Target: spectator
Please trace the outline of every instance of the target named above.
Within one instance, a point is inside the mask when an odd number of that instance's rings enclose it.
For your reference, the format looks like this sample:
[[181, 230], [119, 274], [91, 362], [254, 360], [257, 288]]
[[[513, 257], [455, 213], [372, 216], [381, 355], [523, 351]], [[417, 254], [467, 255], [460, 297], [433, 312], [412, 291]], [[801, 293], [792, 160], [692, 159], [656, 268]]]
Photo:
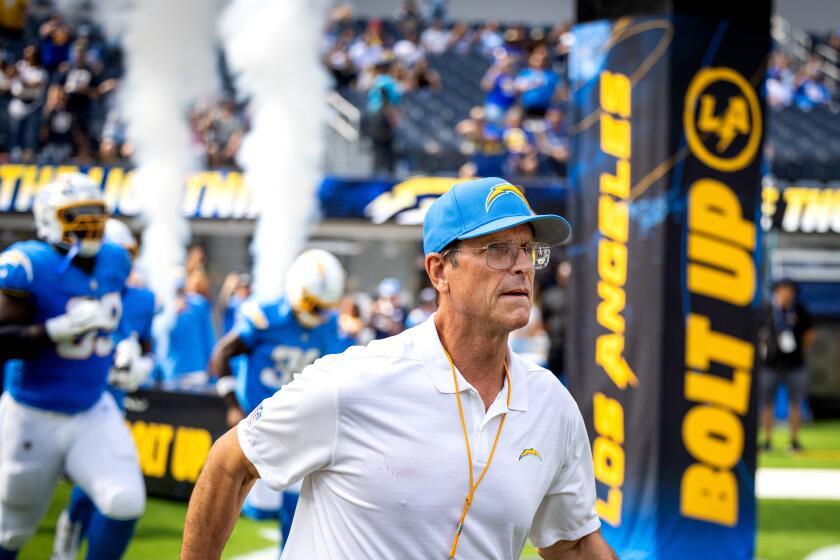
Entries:
[[251, 280], [250, 275], [245, 273], [232, 272], [227, 275], [224, 281], [217, 300], [217, 308], [221, 310], [223, 333], [229, 332], [233, 326], [237, 311], [244, 301], [248, 299], [251, 295]]
[[50, 72], [56, 71], [60, 65], [68, 60], [70, 52], [71, 32], [68, 26], [57, 15], [51, 17], [40, 26], [39, 31], [39, 47], [41, 55], [41, 61], [46, 70]]
[[503, 142], [503, 130], [495, 124], [486, 120], [483, 108], [476, 106], [471, 109], [469, 118], [462, 121], [456, 126], [456, 131], [466, 140], [461, 150], [470, 156], [470, 161], [463, 165], [459, 171], [460, 177], [491, 176], [499, 176], [503, 175], [507, 152]]
[[197, 386], [205, 384], [208, 379], [206, 367], [216, 340], [216, 334], [212, 319], [212, 310], [207, 298], [203, 295], [207, 290], [207, 278], [203, 272], [197, 271], [188, 275], [183, 289], [179, 291], [176, 301], [176, 320], [169, 334], [167, 357], [162, 362], [163, 380], [181, 386]]
[[476, 40], [476, 36], [472, 29], [465, 23], [460, 22], [453, 25], [450, 34], [449, 48], [451, 51], [461, 55], [469, 54], [473, 49]]
[[97, 94], [97, 88], [96, 77], [93, 71], [87, 64], [85, 56], [81, 53], [77, 53], [72, 62], [63, 64], [61, 69], [55, 78], [55, 83], [51, 88], [50, 98], [56, 96], [55, 89], [61, 89], [66, 96], [66, 109], [72, 115], [71, 128], [75, 155], [83, 159], [89, 159], [91, 154], [90, 131], [89, 126], [93, 101]]
[[360, 345], [365, 345], [369, 342], [374, 339], [374, 332], [367, 324], [362, 315], [362, 311], [356, 297], [351, 295], [346, 295], [342, 299], [339, 305], [339, 317], [338, 321], [341, 332], [345, 335], [352, 338]]
[[535, 129], [537, 131], [536, 135], [537, 145], [540, 152], [545, 157], [547, 170], [557, 175], [565, 176], [569, 153], [569, 139], [568, 130], [564, 114], [560, 107], [553, 105], [547, 110], [545, 121], [542, 125]]
[[70, 159], [74, 152], [74, 143], [72, 133], [73, 114], [67, 110], [67, 94], [62, 90], [58, 90], [55, 99], [44, 111], [45, 125], [42, 130], [42, 160], [49, 163], [58, 165]]
[[446, 52], [450, 46], [451, 36], [451, 32], [445, 28], [442, 19], [434, 19], [430, 27], [425, 30], [421, 35], [421, 43], [427, 52], [434, 54], [442, 54]]
[[800, 76], [797, 88], [794, 94], [794, 102], [797, 107], [807, 110], [816, 107], [827, 105], [831, 99], [831, 94], [824, 82], [824, 74], [820, 71], [811, 71], [805, 70]]
[[510, 346], [513, 351], [531, 361], [543, 367], [547, 367], [547, 358], [549, 346], [549, 341], [548, 336], [544, 328], [539, 308], [536, 304], [531, 307], [529, 321], [527, 325], [510, 333], [509, 340]]
[[400, 85], [391, 74], [391, 63], [383, 62], [375, 66], [373, 79], [368, 93], [366, 111], [366, 125], [367, 133], [373, 143], [374, 161], [374, 168], [376, 172], [382, 172], [390, 174], [394, 172], [396, 160], [394, 141], [399, 118], [398, 108], [401, 100], [402, 93]]
[[520, 95], [521, 103], [527, 119], [543, 119], [548, 108], [554, 99], [555, 94], [559, 81], [559, 75], [548, 67], [548, 59], [545, 49], [541, 48], [531, 53], [528, 59], [528, 67], [519, 72], [515, 82], [516, 90]]
[[525, 35], [524, 28], [519, 26], [507, 28], [503, 35], [503, 45], [494, 54], [498, 57], [505, 55], [512, 57], [518, 63], [524, 59], [525, 53], [525, 48], [524, 43]]
[[405, 0], [396, 16], [396, 20], [400, 23], [402, 28], [413, 28], [415, 29], [421, 25], [423, 21], [422, 15], [417, 5], [416, 0]]
[[549, 345], [547, 362], [549, 368], [565, 385], [565, 351], [567, 342], [566, 337], [568, 318], [568, 295], [567, 286], [571, 273], [571, 264], [567, 261], [561, 261], [556, 265], [554, 282], [543, 291], [541, 299], [541, 308], [543, 323], [549, 338]]
[[790, 71], [787, 56], [781, 52], [775, 52], [771, 57], [767, 72], [766, 86], [767, 90], [767, 101], [769, 106], [774, 107], [785, 107], [790, 105], [793, 99], [794, 89], [793, 85], [794, 77], [792, 72]]
[[[185, 270], [188, 277], [194, 272], [199, 272], [204, 273], [206, 269], [206, 265], [207, 257], [205, 249], [200, 244], [193, 244], [188, 249], [185, 261]], [[209, 291], [202, 294], [209, 299]]]
[[373, 303], [371, 317], [371, 325], [374, 330], [375, 338], [380, 339], [398, 334], [405, 328], [406, 310], [401, 301], [401, 283], [395, 278], [386, 278], [381, 281], [377, 289], [378, 297]]
[[223, 101], [210, 112], [208, 125], [206, 129], [204, 141], [207, 151], [208, 164], [211, 168], [230, 167], [235, 165], [235, 158], [244, 133], [244, 126], [235, 111], [235, 105], [231, 98]]
[[358, 75], [358, 71], [354, 65], [348, 53], [348, 51], [353, 40], [353, 33], [352, 29], [345, 29], [339, 35], [336, 40], [330, 48], [325, 58], [325, 64], [333, 78], [337, 89], [342, 89], [354, 86]]
[[131, 155], [132, 149], [126, 138], [126, 127], [125, 123], [120, 117], [118, 109], [111, 109], [107, 114], [102, 129], [99, 146], [99, 156], [102, 163], [114, 163], [119, 159], [128, 159]]
[[[402, 91], [406, 92], [427, 89], [436, 92], [442, 92], [443, 86], [439, 73], [430, 67], [426, 59], [422, 59], [416, 63], [412, 69], [402, 71], [402, 76], [400, 80]], [[402, 67], [399, 64], [398, 69]]]
[[[4, 115], [8, 113], [8, 107], [11, 100], [11, 86], [12, 80], [16, 71], [14, 63], [10, 61], [10, 56], [4, 51], [0, 50], [0, 114]], [[6, 118], [0, 118], [0, 153], [8, 152], [10, 148], [10, 120]]]
[[499, 122], [506, 111], [516, 103], [517, 94], [514, 82], [516, 78], [515, 59], [504, 55], [495, 59], [494, 63], [487, 70], [480, 83], [482, 90], [486, 92], [484, 109], [487, 117], [490, 121]]
[[416, 30], [410, 28], [406, 33], [404, 38], [398, 41], [394, 46], [393, 52], [394, 58], [402, 64], [406, 68], [412, 70], [416, 64], [426, 59], [426, 50], [420, 43], [418, 39]]
[[369, 22], [364, 34], [355, 41], [350, 47], [348, 51], [348, 55], [355, 67], [363, 71], [369, 71], [374, 67], [382, 62], [386, 57], [385, 40], [382, 31], [382, 25], [380, 20], [372, 19]]
[[418, 306], [410, 311], [406, 319], [406, 328], [410, 328], [420, 324], [430, 317], [436, 311], [436, 293], [434, 289], [430, 287], [426, 287], [421, 290], [418, 296]]
[[38, 146], [38, 136], [48, 76], [46, 71], [39, 63], [37, 48], [33, 46], [27, 46], [23, 52], [23, 57], [15, 66], [15, 71], [10, 84], [11, 100], [8, 107], [10, 121], [12, 153], [13, 157], [27, 159], [32, 158]]
[[477, 38], [480, 52], [486, 57], [495, 56], [497, 50], [501, 48], [504, 43], [503, 37], [499, 30], [498, 22], [487, 22], [479, 29]]
[[773, 402], [778, 384], [783, 381], [788, 388], [789, 405], [790, 449], [794, 452], [799, 452], [802, 448], [798, 436], [801, 423], [801, 404], [807, 395], [808, 377], [805, 361], [805, 351], [812, 345], [814, 334], [812, 321], [805, 308], [796, 301], [797, 287], [791, 280], [785, 279], [774, 283], [770, 302], [764, 310], [759, 336], [761, 355], [763, 364], [760, 370], [760, 387], [762, 424], [765, 437], [762, 448], [766, 451], [771, 450], [771, 437], [773, 425]]

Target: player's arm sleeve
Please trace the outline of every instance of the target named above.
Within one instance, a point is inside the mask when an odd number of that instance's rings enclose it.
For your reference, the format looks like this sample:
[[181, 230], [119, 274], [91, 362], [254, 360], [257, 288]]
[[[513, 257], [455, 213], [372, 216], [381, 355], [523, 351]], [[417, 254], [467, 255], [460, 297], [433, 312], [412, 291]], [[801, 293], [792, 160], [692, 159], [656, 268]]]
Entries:
[[597, 530], [601, 525], [595, 510], [595, 484], [591, 452], [584, 422], [579, 412], [576, 408], [574, 412], [575, 417], [567, 432], [566, 443], [566, 455], [533, 520], [530, 533], [530, 539], [535, 546], [543, 548], [548, 547], [560, 541], [575, 541]]
[[28, 256], [23, 251], [13, 248], [0, 254], [0, 360], [16, 358], [27, 358], [36, 355], [51, 343], [42, 324], [33, 324], [35, 317], [34, 303], [31, 294], [31, 288], [34, 276], [32, 264]]
[[34, 280], [34, 274], [33, 265], [28, 255], [21, 250], [17, 249], [11, 249], [0, 254], [0, 291], [4, 292], [10, 295], [21, 297], [29, 296], [31, 292], [31, 287]]
[[331, 462], [337, 442], [338, 392], [334, 376], [312, 364], [281, 390], [262, 402], [248, 417], [240, 422], [237, 428], [238, 439], [243, 452], [269, 487], [279, 491]]

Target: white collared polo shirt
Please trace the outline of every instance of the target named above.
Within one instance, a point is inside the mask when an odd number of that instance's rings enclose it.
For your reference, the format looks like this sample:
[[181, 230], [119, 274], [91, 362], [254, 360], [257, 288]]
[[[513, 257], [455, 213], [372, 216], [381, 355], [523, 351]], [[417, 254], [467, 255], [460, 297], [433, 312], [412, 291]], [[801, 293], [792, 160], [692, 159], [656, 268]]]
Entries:
[[[447, 558], [469, 487], [468, 461], [449, 362], [445, 356], [432, 318], [399, 335], [317, 360], [238, 425], [238, 439], [243, 451], [269, 486], [279, 490], [303, 478], [303, 485], [288, 543], [283, 552], [284, 559], [422, 559]], [[458, 545], [458, 559], [518, 559], [528, 535], [537, 547], [547, 547], [560, 540], [575, 540], [597, 530], [601, 526], [594, 509], [595, 487], [589, 443], [580, 411], [569, 393], [551, 373], [509, 351], [510, 407], [506, 407], [507, 382], [486, 412], [479, 393], [456, 371], [477, 479], [486, 464], [503, 413], [508, 413], [491, 465], [476, 492]]]

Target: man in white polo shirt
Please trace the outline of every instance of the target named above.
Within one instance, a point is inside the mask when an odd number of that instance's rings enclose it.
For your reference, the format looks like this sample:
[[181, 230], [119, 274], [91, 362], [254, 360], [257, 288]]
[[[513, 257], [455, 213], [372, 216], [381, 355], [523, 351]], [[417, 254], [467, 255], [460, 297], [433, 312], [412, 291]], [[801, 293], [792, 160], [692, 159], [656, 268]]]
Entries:
[[432, 205], [424, 223], [425, 267], [439, 298], [438, 311], [427, 321], [398, 335], [317, 360], [216, 443], [194, 490], [185, 525], [181, 560], [219, 558], [247, 492], [258, 476], [277, 491], [303, 478], [300, 502], [282, 558], [295, 560], [409, 558], [517, 559], [528, 536], [544, 558], [612, 559], [616, 557], [599, 532], [591, 454], [583, 420], [571, 396], [550, 372], [521, 358], [508, 349], [508, 334], [528, 322], [533, 296], [534, 270], [547, 266], [551, 247], [569, 239], [570, 225], [560, 216], [534, 214], [518, 189], [500, 179], [490, 178], [459, 183]]

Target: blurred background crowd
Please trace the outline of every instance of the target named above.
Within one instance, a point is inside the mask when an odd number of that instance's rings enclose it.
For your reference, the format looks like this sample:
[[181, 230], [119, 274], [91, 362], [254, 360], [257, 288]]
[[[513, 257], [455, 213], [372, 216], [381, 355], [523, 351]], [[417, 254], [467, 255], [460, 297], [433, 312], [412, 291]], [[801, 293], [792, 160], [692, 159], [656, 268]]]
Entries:
[[[446, 2], [405, 1], [392, 18], [356, 18], [349, 4], [337, 4], [331, 11], [322, 46], [323, 65], [332, 78], [332, 89], [357, 110], [360, 138], [372, 155], [372, 173], [403, 176], [417, 170], [466, 176], [565, 177], [569, 148], [567, 62], [573, 39], [570, 21], [549, 27], [506, 23], [453, 21], [447, 17]], [[109, 40], [97, 24], [83, 19], [69, 21], [44, 0], [18, 0], [0, 5], [0, 112], [8, 117], [0, 120], [0, 160], [46, 163], [131, 163], [132, 150], [120, 115], [119, 96], [124, 58], [118, 38]], [[218, 99], [199, 100], [188, 113], [195, 153], [210, 168], [237, 169], [236, 152], [249, 123], [248, 104], [238, 98], [221, 50], [218, 64], [226, 93]], [[836, 106], [836, 81], [827, 80], [824, 61], [815, 54], [794, 56], [779, 47], [769, 62], [765, 95], [770, 108], [809, 111]], [[840, 42], [840, 31], [810, 39], [815, 53], [818, 48], [836, 49]], [[768, 151], [773, 156], [773, 144], [784, 144], [788, 136], [784, 117], [777, 128], [771, 125]], [[808, 128], [826, 127], [822, 113]]]

